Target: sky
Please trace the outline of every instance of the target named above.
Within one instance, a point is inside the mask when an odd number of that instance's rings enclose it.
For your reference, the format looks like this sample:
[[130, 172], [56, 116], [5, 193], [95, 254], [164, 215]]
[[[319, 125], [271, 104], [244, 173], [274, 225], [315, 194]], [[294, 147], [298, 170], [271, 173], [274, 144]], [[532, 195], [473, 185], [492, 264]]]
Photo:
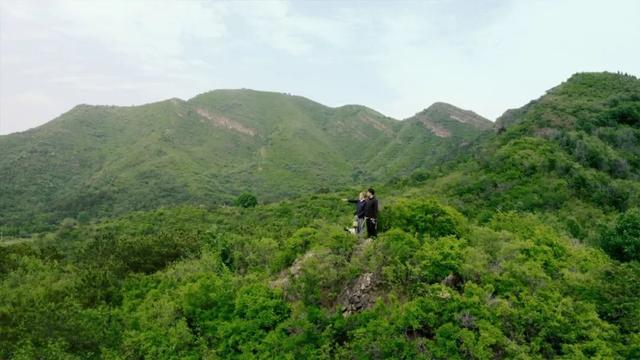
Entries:
[[213, 89], [247, 88], [288, 93], [304, 96], [329, 106], [360, 103], [397, 119], [407, 118], [440, 100], [494, 119], [509, 108], [520, 107], [579, 71], [619, 71], [640, 76], [640, 1], [516, 1], [256, 1], [163, 1], [119, 0], [54, 1], [0, 0], [0, 135], [23, 131], [51, 120], [79, 104], [136, 105], [177, 97], [186, 99]]

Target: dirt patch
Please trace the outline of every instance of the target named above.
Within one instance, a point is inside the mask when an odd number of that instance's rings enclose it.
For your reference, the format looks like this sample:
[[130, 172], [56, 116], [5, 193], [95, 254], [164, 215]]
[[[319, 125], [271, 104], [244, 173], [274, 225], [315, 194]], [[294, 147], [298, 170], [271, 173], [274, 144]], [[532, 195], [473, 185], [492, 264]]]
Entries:
[[445, 128], [434, 123], [428, 118], [424, 118], [419, 121], [435, 135], [439, 137], [446, 138], [451, 136], [451, 133]]
[[369, 116], [365, 115], [360, 115], [360, 119], [366, 123], [371, 125], [375, 128], [384, 132], [389, 133], [390, 129], [381, 122]]
[[211, 113], [203, 109], [198, 108], [196, 111], [199, 115], [213, 122], [214, 125], [225, 128], [241, 133], [252, 136], [256, 136], [256, 130], [250, 127], [244, 125], [240, 123], [225, 116], [220, 115]]

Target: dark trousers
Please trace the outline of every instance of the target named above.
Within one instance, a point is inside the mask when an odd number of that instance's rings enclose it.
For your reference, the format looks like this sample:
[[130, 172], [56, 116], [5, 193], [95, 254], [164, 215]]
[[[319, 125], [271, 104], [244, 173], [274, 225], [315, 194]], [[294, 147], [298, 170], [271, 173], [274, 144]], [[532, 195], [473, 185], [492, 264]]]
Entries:
[[366, 223], [367, 233], [369, 238], [375, 238], [377, 235], [377, 219], [373, 218], [366, 218]]

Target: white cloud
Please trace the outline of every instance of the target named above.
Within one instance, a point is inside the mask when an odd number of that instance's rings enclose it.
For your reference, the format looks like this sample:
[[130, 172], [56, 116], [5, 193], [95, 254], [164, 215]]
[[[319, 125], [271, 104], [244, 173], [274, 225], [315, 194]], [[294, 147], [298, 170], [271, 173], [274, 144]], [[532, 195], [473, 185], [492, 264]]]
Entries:
[[298, 56], [308, 54], [318, 45], [328, 45], [338, 48], [346, 46], [352, 38], [352, 24], [356, 21], [348, 16], [330, 17], [323, 17], [306, 15], [295, 11], [289, 2], [279, 1], [263, 1], [261, 2], [241, 2], [235, 3], [227, 9], [239, 14], [249, 27], [251, 32], [262, 42], [275, 49], [282, 50], [291, 55]]
[[133, 61], [140, 61], [157, 69], [182, 70], [186, 54], [183, 44], [186, 38], [197, 37], [209, 39], [212, 43], [223, 38], [226, 32], [226, 27], [223, 21], [224, 7], [193, 1], [170, 2], [158, 1], [99, 1], [69, 2], [65, 1], [48, 10], [48, 17], [53, 17], [55, 22], [54, 29], [70, 37], [76, 37], [98, 42], [98, 46], [103, 46], [118, 54], [128, 57]]

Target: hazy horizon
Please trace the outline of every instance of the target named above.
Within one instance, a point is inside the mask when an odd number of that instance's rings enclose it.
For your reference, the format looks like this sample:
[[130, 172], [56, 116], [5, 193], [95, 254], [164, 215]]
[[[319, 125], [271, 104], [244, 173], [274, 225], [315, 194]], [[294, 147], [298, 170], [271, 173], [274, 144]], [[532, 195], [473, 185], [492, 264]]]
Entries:
[[593, 1], [543, 1], [539, 2], [487, 1], [472, 4], [460, 1], [396, 2], [163, 2], [161, 7], [154, 1], [110, 2], [51, 1], [45, 4], [31, 1], [0, 1], [0, 135], [36, 127], [81, 104], [130, 106], [150, 103], [175, 97], [186, 99], [210, 90], [242, 88], [296, 94], [332, 107], [358, 103], [397, 119], [404, 119], [440, 100], [494, 120], [509, 108], [520, 107], [577, 72], [606, 71], [640, 75], [639, 22], [640, 2], [622, 1], [605, 4]]

